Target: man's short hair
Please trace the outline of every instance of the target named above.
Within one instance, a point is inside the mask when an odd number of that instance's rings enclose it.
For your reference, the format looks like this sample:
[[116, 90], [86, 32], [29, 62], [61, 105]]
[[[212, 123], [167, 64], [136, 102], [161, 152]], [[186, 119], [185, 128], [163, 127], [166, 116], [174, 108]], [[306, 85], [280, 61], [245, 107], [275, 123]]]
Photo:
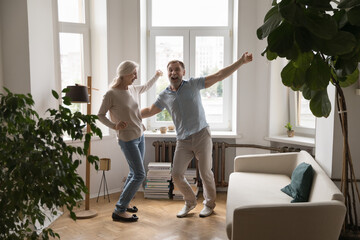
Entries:
[[185, 69], [185, 65], [182, 61], [178, 60], [173, 60], [169, 62], [167, 66], [167, 68], [168, 68], [170, 64], [177, 63], [179, 63], [183, 69]]

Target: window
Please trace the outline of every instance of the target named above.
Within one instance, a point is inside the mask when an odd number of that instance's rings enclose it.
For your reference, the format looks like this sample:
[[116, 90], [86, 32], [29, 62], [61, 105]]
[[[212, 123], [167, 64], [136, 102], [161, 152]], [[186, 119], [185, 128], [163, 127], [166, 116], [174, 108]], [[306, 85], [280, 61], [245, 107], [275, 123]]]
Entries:
[[[172, 0], [150, 0], [148, 7], [148, 29], [150, 33], [148, 43], [148, 72], [150, 76], [154, 73], [156, 69], [161, 69], [165, 74], [156, 82], [156, 87], [150, 90], [148, 96], [148, 102], [152, 104], [160, 92], [164, 90], [169, 84], [167, 76], [167, 71], [166, 67], [169, 61], [176, 59], [184, 62], [186, 69], [186, 74], [184, 78], [206, 76], [212, 74], [231, 63], [231, 55], [232, 9], [230, 0], [196, 0], [198, 1], [185, 0], [180, 2]], [[201, 91], [202, 100], [206, 115], [206, 118], [211, 128], [215, 130], [231, 130], [231, 78], [229, 78], [210, 87]], [[171, 117], [165, 109], [155, 117], [148, 119], [149, 128], [157, 128], [164, 125], [168, 125], [172, 124]], [[180, 16], [174, 17], [171, 9], [175, 6]]]
[[[59, 41], [60, 63], [61, 89], [63, 89], [70, 85], [80, 84], [81, 85], [86, 85], [86, 79], [90, 74], [90, 62], [89, 25], [88, 12], [87, 8], [88, 4], [88, 0], [57, 0], [58, 16]], [[70, 109], [73, 111], [80, 111], [86, 114], [86, 104], [81, 104], [71, 104]]]
[[315, 127], [316, 119], [314, 115], [312, 113], [309, 106], [309, 101], [305, 99], [302, 95], [302, 93], [298, 91], [296, 92], [290, 90], [290, 122], [294, 128], [296, 132], [301, 134], [308, 135], [312, 135], [312, 137], [315, 133]]

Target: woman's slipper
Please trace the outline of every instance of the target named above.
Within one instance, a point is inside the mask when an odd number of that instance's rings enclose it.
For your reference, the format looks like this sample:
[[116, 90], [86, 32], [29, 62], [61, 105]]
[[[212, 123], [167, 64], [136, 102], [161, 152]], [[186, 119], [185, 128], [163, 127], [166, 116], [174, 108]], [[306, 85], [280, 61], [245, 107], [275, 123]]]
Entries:
[[136, 206], [132, 206], [134, 207], [128, 208], [130, 207], [126, 208], [126, 211], [133, 213], [139, 212], [138, 211], [138, 210]]
[[134, 222], [138, 220], [138, 217], [134, 214], [133, 213], [132, 217], [128, 218], [117, 215], [119, 214], [113, 213], [112, 212], [112, 217], [113, 221], [117, 221], [130, 222]]

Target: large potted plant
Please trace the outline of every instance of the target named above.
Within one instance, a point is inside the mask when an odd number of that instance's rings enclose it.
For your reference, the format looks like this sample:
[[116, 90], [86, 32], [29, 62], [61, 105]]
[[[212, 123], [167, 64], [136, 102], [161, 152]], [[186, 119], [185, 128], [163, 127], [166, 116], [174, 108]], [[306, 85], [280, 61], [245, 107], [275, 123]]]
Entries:
[[[33, 108], [34, 102], [30, 94], [14, 94], [5, 88], [6, 94], [0, 94], [0, 193], [0, 239], [49, 239], [49, 237], [60, 237], [57, 233], [53, 232], [51, 228], [40, 231], [34, 225], [44, 225], [46, 215], [41, 208], [47, 208], [55, 216], [59, 207], [66, 206], [72, 218], [76, 219], [73, 209], [82, 199], [82, 194], [88, 191], [82, 179], [77, 173], [77, 168], [87, 153], [92, 135], [102, 136], [101, 130], [95, 125], [96, 115], [85, 115], [78, 112], [72, 113], [66, 106], [71, 105], [69, 97], [62, 97], [63, 105], [59, 105], [58, 109], [48, 109], [48, 117], [42, 118]], [[83, 146], [77, 147], [66, 144], [64, 140], [65, 133], [73, 140], [83, 141]], [[87, 159], [97, 167], [98, 157], [90, 155]], [[90, 125], [92, 131], [85, 134], [82, 130], [85, 124]], [[55, 98], [59, 100], [59, 94], [54, 91], [52, 93]]]
[[328, 117], [331, 110], [331, 104], [328, 97], [327, 88], [329, 84], [334, 85], [336, 90], [336, 101], [343, 134], [343, 173], [341, 185], [341, 189], [345, 197], [345, 203], [347, 207], [347, 213], [343, 231], [343, 234], [352, 230], [357, 231], [358, 224], [355, 201], [360, 201], [358, 188], [356, 182], [348, 141], [348, 126], [346, 102], [342, 88], [349, 86], [356, 82], [359, 76], [358, 66], [360, 59], [360, 0], [344, 0], [340, 1], [320, 0], [315, 1], [309, 0], [274, 0], [270, 9], [265, 16], [263, 25], [257, 29], [257, 38], [262, 39], [267, 39], [267, 46], [263, 54], [271, 61], [278, 57], [285, 58], [290, 62], [282, 69], [281, 78], [284, 85], [289, 87], [295, 91], [301, 91], [304, 97], [310, 101], [310, 108], [315, 117]]

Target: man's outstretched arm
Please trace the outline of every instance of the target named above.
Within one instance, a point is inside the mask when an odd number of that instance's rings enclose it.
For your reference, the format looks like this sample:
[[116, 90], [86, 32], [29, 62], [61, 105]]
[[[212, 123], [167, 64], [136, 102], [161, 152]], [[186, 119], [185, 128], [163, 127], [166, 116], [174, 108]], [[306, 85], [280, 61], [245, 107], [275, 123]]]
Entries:
[[223, 80], [229, 76], [233, 73], [244, 64], [245, 64], [252, 61], [252, 54], [250, 54], [247, 52], [245, 52], [240, 59], [235, 62], [232, 64], [226, 67], [211, 75], [205, 77], [205, 88], [207, 88], [218, 82]]
[[152, 105], [152, 106], [145, 108], [144, 107], [141, 111], [142, 118], [145, 118], [150, 117], [162, 111], [162, 110], [155, 106], [155, 104]]

